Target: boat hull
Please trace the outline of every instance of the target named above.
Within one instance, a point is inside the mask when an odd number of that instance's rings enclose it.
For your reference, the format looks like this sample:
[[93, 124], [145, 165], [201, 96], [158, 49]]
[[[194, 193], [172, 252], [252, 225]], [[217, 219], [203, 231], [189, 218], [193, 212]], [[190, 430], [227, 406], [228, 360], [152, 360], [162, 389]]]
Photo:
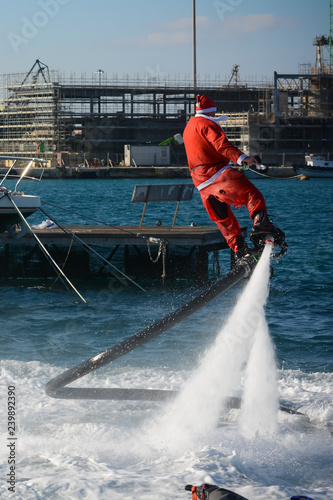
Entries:
[[294, 167], [298, 175], [303, 175], [312, 178], [333, 178], [333, 167], [325, 167], [313, 166], [299, 165], [295, 165]]
[[[9, 197], [4, 194], [0, 198], [0, 232], [3, 232], [10, 227], [21, 222], [21, 218], [19, 214], [10, 200]], [[41, 204], [39, 196], [34, 196], [19, 194], [10, 194], [10, 196], [13, 200], [16, 205], [25, 218], [31, 215], [39, 208]]]

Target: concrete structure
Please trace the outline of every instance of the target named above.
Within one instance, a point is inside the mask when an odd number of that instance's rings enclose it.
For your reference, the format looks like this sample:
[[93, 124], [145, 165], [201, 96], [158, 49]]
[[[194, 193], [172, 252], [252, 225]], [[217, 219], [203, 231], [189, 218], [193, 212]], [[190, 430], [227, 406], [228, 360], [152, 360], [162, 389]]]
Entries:
[[124, 167], [137, 166], [166, 166], [170, 165], [170, 146], [166, 145], [161, 146], [159, 145], [138, 145], [134, 146], [130, 145], [125, 145], [124, 152]]
[[[1, 88], [2, 96], [0, 111], [0, 154], [34, 156], [38, 148], [41, 155], [56, 164], [76, 166], [87, 161], [91, 164], [119, 164], [124, 158], [124, 145], [136, 146], [146, 144], [156, 145], [177, 133], [181, 133], [194, 110], [195, 94], [206, 93], [216, 101], [218, 112], [228, 114], [230, 118], [224, 125], [230, 139], [247, 153], [259, 153], [266, 164], [299, 162], [308, 152], [333, 153], [333, 76], [329, 72], [320, 73], [315, 68], [309, 73], [274, 75], [274, 82], [224, 84], [219, 80], [200, 82], [195, 89], [190, 82], [165, 80], [161, 82], [153, 78], [120, 80], [115, 77], [109, 80], [100, 74], [98, 79], [76, 78], [66, 79], [56, 72], [50, 72], [37, 61], [39, 69], [35, 72], [31, 70], [28, 75], [3, 75]], [[176, 165], [186, 164], [184, 146], [172, 145], [170, 163]]]

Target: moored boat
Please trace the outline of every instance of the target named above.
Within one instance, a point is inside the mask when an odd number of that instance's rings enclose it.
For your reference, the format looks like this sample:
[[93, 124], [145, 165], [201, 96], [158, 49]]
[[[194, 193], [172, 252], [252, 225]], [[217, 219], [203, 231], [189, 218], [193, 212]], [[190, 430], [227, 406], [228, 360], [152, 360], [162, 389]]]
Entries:
[[333, 177], [333, 161], [326, 160], [324, 156], [315, 154], [305, 155], [305, 164], [294, 164], [294, 167], [298, 175], [313, 178], [318, 178], [322, 177], [327, 178]]
[[21, 217], [10, 199], [12, 199], [25, 218], [34, 213], [40, 206], [40, 197], [38, 196], [26, 195], [20, 192], [13, 193], [4, 188], [0, 188], [0, 232], [2, 232], [16, 224], [21, 223]]
[[[34, 162], [46, 163], [46, 160], [35, 158], [16, 157], [0, 156], [0, 160], [12, 160], [12, 164], [3, 178], [0, 183], [0, 233], [10, 229], [15, 225], [21, 222], [20, 211], [25, 218], [34, 213], [41, 205], [40, 196], [28, 195], [18, 190], [18, 187], [21, 181], [25, 178], [29, 178], [28, 175], [29, 170]], [[20, 161], [29, 162], [19, 177], [13, 173], [15, 164]], [[3, 184], [8, 179], [18, 177], [18, 181], [16, 183], [13, 191], [9, 190]]]

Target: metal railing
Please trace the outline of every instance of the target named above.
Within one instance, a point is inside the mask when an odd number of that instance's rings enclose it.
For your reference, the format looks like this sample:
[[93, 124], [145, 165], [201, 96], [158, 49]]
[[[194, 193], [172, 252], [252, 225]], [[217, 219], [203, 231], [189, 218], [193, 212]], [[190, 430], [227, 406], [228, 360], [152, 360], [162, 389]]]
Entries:
[[[14, 189], [14, 193], [17, 192], [18, 185], [24, 178], [34, 180], [40, 180], [44, 171], [44, 167], [39, 179], [37, 179], [34, 177], [26, 176], [31, 167], [34, 162], [42, 163], [43, 164], [48, 163], [48, 160], [39, 158], [24, 157], [14, 156], [0, 156], [0, 160], [12, 160], [13, 162], [4, 176], [0, 183], [0, 188], [8, 177], [19, 177]], [[20, 175], [15, 175], [11, 174], [12, 171], [17, 161], [28, 161], [28, 164]]]

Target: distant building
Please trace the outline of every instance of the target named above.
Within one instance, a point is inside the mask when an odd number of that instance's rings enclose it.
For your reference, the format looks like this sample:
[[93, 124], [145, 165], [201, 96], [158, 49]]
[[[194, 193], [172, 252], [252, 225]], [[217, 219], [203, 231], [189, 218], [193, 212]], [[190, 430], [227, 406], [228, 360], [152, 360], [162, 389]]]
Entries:
[[[50, 72], [40, 65], [37, 73], [32, 71], [27, 75], [17, 74], [3, 75], [1, 88], [2, 96], [0, 111], [0, 155], [37, 156], [38, 147], [43, 143], [44, 151], [41, 155], [56, 162], [60, 152], [68, 153], [66, 162], [98, 159], [118, 163], [123, 160], [125, 145], [158, 144], [177, 133], [181, 133], [194, 110], [195, 95], [205, 93], [215, 100], [219, 113], [229, 114], [229, 120], [223, 125], [230, 140], [247, 153], [259, 153], [266, 163], [289, 163], [303, 159], [305, 152], [333, 153], [333, 75], [312, 69], [310, 73], [286, 74], [275, 74], [273, 82], [224, 84], [218, 81], [201, 83], [194, 89], [190, 83], [177, 81], [160, 82], [149, 79], [126, 80], [93, 78], [89, 81], [86, 77], [65, 79], [56, 72]], [[170, 163], [175, 164], [187, 163], [183, 146], [173, 146]]]

